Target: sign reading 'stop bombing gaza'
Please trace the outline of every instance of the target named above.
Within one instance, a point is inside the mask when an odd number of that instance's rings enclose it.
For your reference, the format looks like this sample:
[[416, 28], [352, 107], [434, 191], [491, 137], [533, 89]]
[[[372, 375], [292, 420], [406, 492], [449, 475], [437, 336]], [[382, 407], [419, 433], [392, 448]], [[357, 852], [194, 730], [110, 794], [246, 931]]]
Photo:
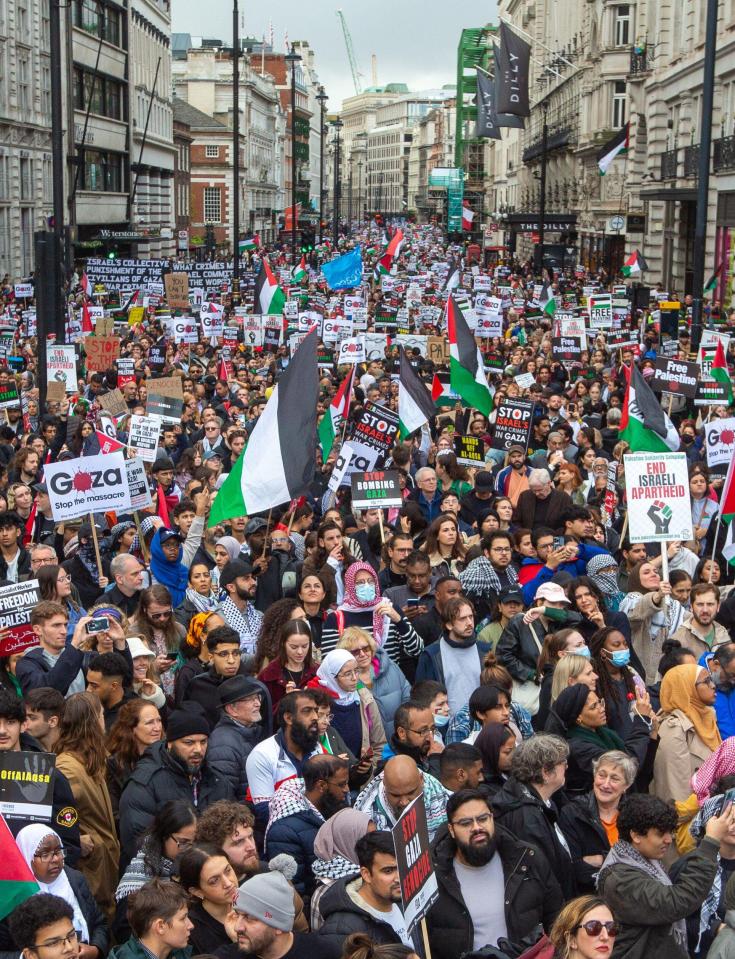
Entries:
[[629, 517], [629, 535], [631, 543], [641, 543], [690, 540], [693, 536], [687, 460], [685, 453], [663, 453], [634, 453], [624, 455], [625, 480]]
[[131, 504], [124, 457], [121, 451], [106, 455], [87, 456], [44, 466], [44, 478], [48, 488], [53, 519], [58, 523], [81, 517], [93, 512], [115, 511], [121, 513], [129, 511]]

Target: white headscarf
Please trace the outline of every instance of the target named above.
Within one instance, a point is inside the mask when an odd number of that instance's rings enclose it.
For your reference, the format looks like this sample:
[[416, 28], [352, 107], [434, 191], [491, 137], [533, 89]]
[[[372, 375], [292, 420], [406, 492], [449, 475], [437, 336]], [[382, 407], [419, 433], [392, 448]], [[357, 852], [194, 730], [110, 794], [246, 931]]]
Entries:
[[354, 655], [346, 649], [336, 649], [329, 652], [322, 661], [317, 671], [317, 677], [322, 685], [335, 695], [337, 704], [343, 706], [348, 706], [361, 700], [357, 691], [347, 692], [338, 684], [337, 675], [348, 662], [356, 662]]
[[[59, 897], [66, 901], [73, 909], [73, 925], [81, 942], [89, 943], [89, 933], [88, 926], [76, 896], [63, 867], [57, 878], [51, 883], [41, 882], [36, 875], [40, 893], [48, 893]], [[43, 840], [50, 836], [58, 840], [59, 844], [63, 846], [62, 841], [56, 832], [45, 824], [35, 823], [21, 829], [16, 838], [16, 843], [24, 859], [35, 876], [32, 863], [34, 857]]]

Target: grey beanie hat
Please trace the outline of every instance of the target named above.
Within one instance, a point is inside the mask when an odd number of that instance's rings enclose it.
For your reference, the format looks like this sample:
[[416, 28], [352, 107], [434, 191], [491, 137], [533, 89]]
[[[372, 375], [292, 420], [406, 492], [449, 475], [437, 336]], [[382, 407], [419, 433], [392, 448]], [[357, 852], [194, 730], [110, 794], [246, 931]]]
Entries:
[[234, 904], [235, 910], [257, 919], [271, 927], [286, 932], [292, 932], [295, 918], [294, 890], [282, 873], [277, 871], [273, 871], [256, 875], [242, 883]]

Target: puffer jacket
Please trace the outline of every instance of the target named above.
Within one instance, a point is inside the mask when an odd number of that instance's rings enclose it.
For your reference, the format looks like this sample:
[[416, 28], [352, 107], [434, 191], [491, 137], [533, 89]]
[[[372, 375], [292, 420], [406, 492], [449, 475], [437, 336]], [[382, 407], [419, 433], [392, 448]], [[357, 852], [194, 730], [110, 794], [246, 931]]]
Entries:
[[267, 736], [261, 724], [247, 726], [236, 722], [229, 716], [224, 714], [210, 735], [207, 752], [207, 762], [223, 774], [231, 784], [237, 801], [244, 801], [247, 790], [246, 761], [253, 748]]
[[310, 868], [315, 859], [314, 843], [318, 830], [324, 823], [324, 819], [314, 808], [306, 808], [277, 820], [269, 828], [266, 835], [265, 846], [266, 858], [269, 860], [282, 853], [293, 857], [297, 865], [297, 870], [292, 882], [297, 891], [302, 895], [313, 890], [315, 882]]
[[[562, 892], [545, 857], [533, 846], [519, 840], [501, 826], [495, 825], [497, 852], [501, 859], [504, 877], [505, 915], [509, 941], [518, 942], [527, 936], [540, 924], [548, 932], [563, 904]], [[463, 954], [473, 951], [474, 930], [454, 868], [455, 844], [445, 825], [440, 830], [432, 844], [432, 852], [440, 896], [426, 916], [433, 959], [458, 959]]]
[[532, 788], [524, 785], [511, 776], [491, 800], [496, 821], [515, 836], [531, 843], [544, 854], [561, 886], [565, 901], [576, 896], [576, 886], [570, 856], [558, 838], [555, 828], [559, 814], [553, 798], [547, 806]]
[[191, 803], [200, 814], [210, 805], [221, 799], [235, 800], [234, 789], [226, 776], [210, 765], [206, 758], [201, 768], [196, 790], [196, 794], [186, 768], [168, 748], [165, 740], [149, 747], [139, 761], [129, 779], [121, 795], [119, 807], [120, 812], [121, 870], [125, 868], [137, 850], [138, 841], [150, 824], [158, 810], [169, 800], [182, 799]]
[[394, 732], [394, 716], [397, 709], [402, 703], [410, 699], [411, 687], [402, 671], [390, 658], [384, 649], [377, 647], [375, 655], [378, 664], [377, 673], [374, 677], [370, 690], [378, 707], [387, 739], [390, 740]]
[[608, 838], [600, 819], [597, 803], [592, 791], [564, 805], [559, 818], [559, 825], [569, 845], [578, 890], [580, 894], [595, 892], [595, 881], [599, 868], [584, 861], [584, 857], [601, 855], [604, 860], [610, 849]]
[[365, 933], [370, 936], [374, 944], [401, 943], [391, 924], [379, 920], [362, 908], [357, 893], [362, 884], [362, 879], [345, 878], [335, 881], [320, 897], [320, 909], [324, 920], [318, 935], [337, 935], [345, 937], [354, 933]]

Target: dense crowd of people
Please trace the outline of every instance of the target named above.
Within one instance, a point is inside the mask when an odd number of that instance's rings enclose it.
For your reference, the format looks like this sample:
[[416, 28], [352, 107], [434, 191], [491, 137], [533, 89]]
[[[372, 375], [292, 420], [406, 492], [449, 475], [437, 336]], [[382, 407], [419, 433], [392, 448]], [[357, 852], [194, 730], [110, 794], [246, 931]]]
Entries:
[[[171, 341], [154, 303], [133, 327], [113, 294], [97, 287], [92, 298], [120, 320], [121, 356], [133, 359], [135, 376], [120, 386], [126, 410], [113, 418], [116, 439], [128, 445], [130, 414], [143, 414], [157, 376], [181, 378], [181, 422], [162, 423], [156, 460], [146, 464], [153, 503], [139, 515], [95, 514], [89, 521], [55, 522], [44, 466], [100, 452], [103, 399], [118, 387], [117, 370], [87, 372], [81, 337], [77, 391], [61, 401], [39, 397], [36, 341], [7, 281], [1, 293], [23, 368], [0, 368], [0, 389], [17, 379], [21, 399], [0, 428], [0, 586], [37, 579], [40, 599], [29, 614], [36, 644], [0, 657], [0, 752], [55, 755], [51, 817], [8, 816], [7, 859], [18, 856], [35, 886], [0, 912], [0, 959], [189, 959], [193, 956], [271, 959], [458, 959], [472, 956], [549, 959], [735, 959], [735, 607], [719, 509], [727, 466], [708, 468], [704, 430], [730, 413], [727, 406], [699, 409], [680, 396], [667, 404], [688, 463], [693, 536], [684, 543], [632, 543], [625, 496], [621, 417], [632, 367], [648, 378], [664, 346], [656, 298], [641, 308], [628, 286], [627, 346], [608, 345], [605, 330], [587, 330], [588, 344], [573, 360], [556, 354], [554, 320], [541, 307], [541, 286], [528, 265], [481, 266], [432, 228], [404, 226], [405, 240], [384, 283], [365, 277], [366, 330], [391, 334], [383, 351], [356, 368], [347, 416], [332, 449], [318, 451], [310, 482], [292, 502], [209, 526], [211, 508], [292, 358], [284, 316], [284, 342], [272, 352], [201, 337], [195, 345]], [[483, 414], [441, 388], [449, 363], [408, 347], [412, 367], [438, 401], [429, 423], [396, 441], [381, 464], [399, 474], [402, 506], [355, 510], [349, 485], [327, 487], [341, 447], [369, 403], [399, 411], [398, 310], [422, 333], [443, 336], [441, 314], [454, 270], [454, 295], [470, 316], [480, 291], [503, 299], [503, 336], [479, 339], [494, 410]], [[422, 923], [412, 927], [404, 915], [393, 828], [414, 801], [425, 810], [437, 895]], [[344, 315], [344, 294], [326, 290], [316, 252], [286, 292], [311, 314]], [[544, 284], [570, 314], [584, 315], [585, 289], [622, 291], [616, 278], [579, 270], [547, 275]], [[514, 398], [534, 401], [528, 443], [494, 444], [497, 404]], [[348, 370], [322, 342], [318, 415], [324, 417]], [[686, 298], [668, 355], [690, 358], [691, 334]], [[477, 437], [483, 460], [472, 468], [458, 462], [456, 436]], [[80, 270], [71, 305], [82, 308], [88, 289]], [[730, 319], [713, 309], [707, 323], [728, 333]], [[221, 296], [228, 323], [238, 323], [237, 304]], [[274, 250], [272, 270], [296, 266]]]

